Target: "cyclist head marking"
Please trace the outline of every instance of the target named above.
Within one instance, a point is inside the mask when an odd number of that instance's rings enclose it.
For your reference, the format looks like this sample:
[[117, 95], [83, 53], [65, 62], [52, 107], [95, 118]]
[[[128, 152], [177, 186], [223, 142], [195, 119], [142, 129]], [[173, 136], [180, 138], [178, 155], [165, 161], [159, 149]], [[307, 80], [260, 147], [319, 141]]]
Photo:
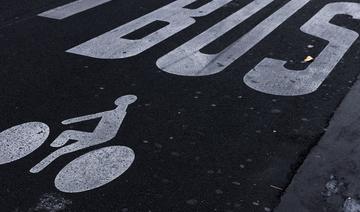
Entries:
[[116, 104], [114, 105], [119, 105], [117, 106], [124, 104], [129, 104], [134, 103], [137, 99], [138, 98], [134, 95], [126, 95], [121, 97], [120, 97], [117, 99], [116, 99], [114, 103]]

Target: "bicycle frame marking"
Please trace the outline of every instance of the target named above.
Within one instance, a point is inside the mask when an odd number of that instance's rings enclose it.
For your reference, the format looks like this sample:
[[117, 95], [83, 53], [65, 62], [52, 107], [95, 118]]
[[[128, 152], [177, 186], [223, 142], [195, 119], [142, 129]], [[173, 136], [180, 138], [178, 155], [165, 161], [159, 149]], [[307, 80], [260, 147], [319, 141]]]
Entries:
[[[123, 174], [131, 165], [135, 157], [133, 150], [124, 146], [109, 146], [89, 152], [75, 159], [62, 169], [57, 176], [55, 180], [55, 185], [60, 191], [74, 193], [90, 190], [106, 184]], [[128, 106], [136, 101], [137, 97], [133, 95], [127, 95], [118, 98], [115, 102], [117, 106], [115, 109], [103, 112], [74, 118], [62, 121], [62, 124], [66, 125], [94, 119], [101, 118], [97, 126], [93, 132], [87, 132], [72, 130], [67, 130], [61, 133], [50, 145], [58, 148], [29, 170], [32, 173], [37, 173], [41, 171], [49, 165], [55, 160], [63, 155], [70, 153], [110, 141], [116, 136], [126, 115], [126, 110]], [[50, 131], [46, 124], [39, 122], [31, 122], [19, 125], [7, 129], [0, 133], [0, 165], [5, 164], [21, 159], [37, 149], [46, 141]], [[73, 140], [76, 142], [66, 145], [69, 140]], [[109, 156], [114, 153], [115, 159]]]

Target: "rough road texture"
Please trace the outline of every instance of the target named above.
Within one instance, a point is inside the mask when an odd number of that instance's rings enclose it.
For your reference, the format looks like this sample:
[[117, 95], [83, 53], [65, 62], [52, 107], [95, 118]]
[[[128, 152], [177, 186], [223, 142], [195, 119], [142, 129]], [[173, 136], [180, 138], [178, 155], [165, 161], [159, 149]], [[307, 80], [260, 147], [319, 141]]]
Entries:
[[[61, 20], [39, 17], [38, 14], [74, 0], [7, 0], [0, 4], [0, 132], [23, 123], [36, 121], [46, 123], [51, 130], [48, 138], [40, 148], [23, 158], [0, 166], [0, 211], [27, 211], [36, 206], [43, 195], [59, 192], [53, 183], [59, 171], [74, 159], [90, 151], [113, 145], [127, 146], [135, 152], [135, 159], [130, 168], [118, 178], [110, 183], [90, 191], [76, 194], [60, 193], [63, 198], [73, 203], [66, 205], [65, 211], [140, 211], [166, 212], [211, 211], [262, 211], [270, 210], [278, 205], [282, 191], [290, 182], [294, 172], [312, 147], [317, 144], [333, 113], [349, 90], [360, 71], [360, 39], [356, 41], [339, 62], [317, 91], [308, 95], [291, 97], [264, 94], [249, 87], [243, 82], [243, 77], [266, 57], [288, 61], [287, 68], [293, 70], [305, 70], [310, 64], [301, 62], [308, 56], [317, 57], [329, 42], [303, 32], [299, 29], [329, 3], [340, 2], [344, 0], [312, 0], [250, 50], [219, 73], [210, 76], [196, 77], [179, 76], [162, 71], [156, 64], [157, 60], [249, 4], [254, 0], [235, 0], [208, 15], [196, 18], [195, 23], [158, 44], [135, 56], [123, 59], [97, 59], [65, 52], [70, 49], [168, 4], [175, 0], [114, 0]], [[113, 109], [114, 99], [127, 94], [135, 94], [139, 99], [128, 108], [127, 115], [116, 137], [109, 142], [63, 156], [38, 174], [29, 173], [31, 168], [57, 149], [49, 145], [65, 130], [78, 130], [92, 132], [98, 124], [97, 120], [65, 126], [61, 124], [63, 120]], [[286, 0], [274, 0], [272, 3], [204, 48], [201, 53], [215, 54], [220, 52], [265, 20], [290, 1]], [[330, 20], [333, 24], [360, 33], [359, 22], [346, 15], [339, 15]], [[330, 172], [325, 181], [335, 180], [328, 185], [330, 191], [336, 190], [335, 181], [340, 183], [342, 179], [333, 172], [334, 178], [330, 179]], [[197, 1], [195, 8], [208, 1]], [[340, 199], [341, 206], [345, 198]]]
[[347, 96], [336, 112], [331, 122], [327, 131], [317, 146], [311, 152], [299, 170], [285, 194], [282, 198], [279, 207], [274, 211], [281, 212], [308, 212], [319, 211], [337, 212], [342, 210], [348, 212], [356, 212], [360, 209], [359, 205], [355, 201], [360, 198], [360, 185], [359, 181], [360, 171], [360, 103], [360, 82], [358, 81]]

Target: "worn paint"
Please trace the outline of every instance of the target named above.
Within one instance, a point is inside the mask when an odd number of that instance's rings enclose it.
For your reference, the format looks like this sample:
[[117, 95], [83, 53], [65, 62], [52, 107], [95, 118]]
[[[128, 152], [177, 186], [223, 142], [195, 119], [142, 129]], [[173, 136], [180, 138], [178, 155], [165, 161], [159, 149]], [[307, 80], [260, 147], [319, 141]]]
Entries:
[[329, 23], [333, 17], [337, 15], [349, 15], [356, 19], [360, 19], [360, 3], [351, 3], [339, 2], [337, 3], [330, 3], [320, 10], [317, 14], [301, 27], [301, 30], [306, 33], [320, 38], [329, 41], [327, 46], [305, 70], [300, 71], [290, 70], [283, 66], [288, 62], [270, 58], [266, 58], [258, 64], [255, 68], [245, 75], [244, 80], [245, 84], [254, 89], [261, 92], [274, 95], [291, 96], [304, 95], [316, 91], [322, 83], [339, 62], [344, 55], [350, 48], [359, 36], [357, 32]]
[[[74, 130], [67, 130], [61, 133], [51, 144], [51, 146], [56, 147], [61, 147], [41, 161], [29, 171], [33, 173], [37, 173], [41, 171], [60, 156], [83, 149], [92, 146], [100, 144], [109, 141], [115, 137], [126, 115], [126, 110], [128, 105], [136, 101], [137, 97], [133, 95], [128, 95], [118, 98], [114, 103], [118, 106], [113, 110], [98, 113], [74, 118], [63, 121], [62, 123], [66, 125], [69, 124], [81, 122], [94, 119], [101, 118], [97, 126], [93, 132], [86, 132]], [[69, 140], [77, 141], [68, 145], [64, 146]]]
[[68, 4], [49, 10], [39, 14], [37, 15], [39, 16], [48, 18], [61, 20], [74, 15], [82, 12], [95, 7], [111, 1], [112, 0], [78, 0]]
[[246, 12], [254, 13], [272, 1], [255, 1], [246, 7], [249, 7], [244, 11], [241, 10], [220, 22], [198, 36], [187, 42], [161, 58], [157, 62], [158, 67], [166, 72], [178, 75], [191, 76], [204, 76], [218, 73], [222, 71], [232, 63], [243, 55], [278, 27], [291, 16], [308, 3], [310, 0], [292, 0], [284, 6], [267, 18], [246, 34], [217, 54], [205, 54], [200, 52], [200, 49], [211, 43], [213, 41], [241, 22], [244, 17], [246, 17]]
[[[72, 48], [66, 51], [67, 52], [90, 57], [102, 59], [116, 59], [125, 58], [137, 55], [146, 50], [188, 27], [195, 23], [194, 17], [198, 17], [205, 16], [209, 14], [230, 2], [232, 0], [214, 0], [196, 9], [188, 9], [184, 7], [196, 1], [197, 0], [178, 0], [157, 10], [125, 24], [110, 31]], [[163, 21], [169, 23], [168, 25], [140, 39], [136, 40], [124, 39], [125, 36], [156, 21]]]
[[111, 146], [92, 151], [77, 158], [64, 167], [58, 174], [55, 179], [55, 184], [56, 188], [63, 192], [74, 193], [86, 191], [94, 189], [104, 185], [114, 180], [124, 173], [131, 165], [135, 158], [135, 155], [132, 149], [122, 146]]
[[12, 127], [0, 133], [0, 165], [12, 162], [20, 159], [26, 156], [34, 151], [44, 143], [48, 136], [50, 132], [49, 128], [46, 124], [39, 122], [30, 122]]

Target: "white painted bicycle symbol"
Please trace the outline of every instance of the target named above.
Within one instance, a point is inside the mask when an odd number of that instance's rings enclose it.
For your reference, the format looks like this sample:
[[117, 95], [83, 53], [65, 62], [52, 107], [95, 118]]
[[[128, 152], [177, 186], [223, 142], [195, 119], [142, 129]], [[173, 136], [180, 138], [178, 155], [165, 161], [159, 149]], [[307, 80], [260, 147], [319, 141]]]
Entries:
[[[91, 151], [78, 157], [66, 165], [57, 175], [54, 181], [56, 188], [63, 192], [74, 193], [91, 190], [107, 184], [120, 176], [130, 167], [135, 158], [134, 151], [127, 146], [110, 146]], [[56, 159], [66, 154], [110, 141], [116, 136], [126, 115], [126, 110], [129, 105], [136, 101], [137, 97], [133, 95], [128, 95], [117, 98], [115, 102], [116, 108], [112, 110], [74, 118], [60, 122], [65, 125], [101, 118], [97, 126], [93, 132], [87, 132], [72, 130], [67, 130], [61, 133], [49, 146], [59, 148], [53, 152], [29, 170], [32, 173], [38, 173], [48, 166]], [[50, 129], [45, 123], [37, 122], [28, 122], [10, 128], [0, 133], [0, 165], [10, 163], [20, 159], [28, 155], [40, 147], [46, 140], [50, 133]], [[66, 145], [70, 140], [76, 142]]]

